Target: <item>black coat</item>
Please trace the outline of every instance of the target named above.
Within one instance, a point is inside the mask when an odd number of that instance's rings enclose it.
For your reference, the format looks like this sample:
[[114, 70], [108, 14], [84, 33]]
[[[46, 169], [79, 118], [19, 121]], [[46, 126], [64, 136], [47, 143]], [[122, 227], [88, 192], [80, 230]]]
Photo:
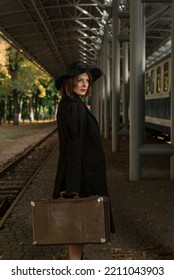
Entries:
[[108, 192], [106, 180], [106, 164], [97, 121], [90, 111], [83, 102], [80, 97], [76, 96], [73, 98], [66, 96], [60, 100], [57, 117], [59, 140], [59, 158], [57, 171], [54, 190], [53, 194], [53, 198], [58, 198], [60, 191], [78, 192], [80, 196], [103, 195], [108, 196]]

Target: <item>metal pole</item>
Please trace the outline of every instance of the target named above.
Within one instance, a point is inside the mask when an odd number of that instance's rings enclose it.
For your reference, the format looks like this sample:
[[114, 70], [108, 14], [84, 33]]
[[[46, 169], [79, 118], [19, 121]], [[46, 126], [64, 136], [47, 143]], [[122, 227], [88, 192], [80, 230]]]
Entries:
[[106, 77], [105, 83], [106, 87], [105, 88], [105, 94], [104, 111], [104, 137], [107, 139], [109, 136], [109, 104], [110, 86], [110, 66], [109, 53], [108, 55], [109, 49], [109, 30], [107, 25], [105, 28], [105, 38], [104, 45], [105, 55], [104, 59], [105, 65], [105, 79]]
[[141, 113], [141, 144], [145, 143], [144, 142], [145, 130], [145, 80], [146, 62], [146, 24], [144, 8], [144, 4], [141, 5], [142, 15], [142, 35], [142, 81], [141, 96], [140, 96], [142, 108], [141, 106]]
[[[101, 79], [100, 84], [100, 97], [99, 104], [100, 110], [99, 117], [100, 121], [99, 122], [100, 132], [103, 132], [103, 83]], [[103, 48], [101, 51], [100, 64], [100, 68], [103, 69]]]
[[[174, 0], [172, 0], [171, 7], [171, 18], [172, 22], [171, 29], [171, 38], [172, 42], [171, 49], [171, 78], [174, 74]], [[172, 78], [171, 79], [171, 144], [174, 145], [174, 79]], [[173, 153], [170, 157], [170, 176], [173, 181], [174, 178], [174, 155]]]
[[142, 0], [143, 3], [151, 3], [149, 4], [156, 3], [161, 3], [166, 4], [164, 3], [169, 3], [173, 0]]
[[119, 138], [118, 134], [119, 130], [119, 104], [120, 84], [120, 43], [118, 37], [120, 30], [120, 21], [118, 16], [119, 4], [120, 1], [116, 0], [113, 0], [112, 5], [112, 57], [112, 151], [115, 152], [119, 150]]
[[144, 29], [142, 25], [143, 21], [142, 19], [143, 15], [143, 8], [141, 0], [131, 0], [130, 3], [130, 165], [129, 163], [130, 179], [132, 180], [136, 180], [140, 179], [141, 175], [141, 157], [139, 153], [139, 148], [142, 143], [142, 125], [143, 125], [142, 121], [143, 119], [142, 114], [144, 106], [143, 106], [142, 102], [144, 98], [143, 84], [142, 71], [143, 66], [142, 61], [142, 56], [143, 42], [142, 33]]
[[130, 91], [128, 81], [128, 43], [124, 43], [123, 46], [124, 55], [123, 62], [123, 94], [123, 124], [125, 129], [128, 129], [128, 101], [129, 103], [128, 96], [130, 95], [129, 93]]

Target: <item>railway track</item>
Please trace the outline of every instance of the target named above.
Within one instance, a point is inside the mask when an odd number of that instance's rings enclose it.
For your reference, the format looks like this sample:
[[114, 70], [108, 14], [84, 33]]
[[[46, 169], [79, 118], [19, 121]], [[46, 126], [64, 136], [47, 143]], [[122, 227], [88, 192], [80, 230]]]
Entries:
[[0, 170], [0, 229], [8, 217], [26, 190], [28, 186], [33, 179], [48, 159], [57, 146], [57, 130], [54, 130], [41, 140], [33, 146], [17, 157], [12, 161], [5, 166]]

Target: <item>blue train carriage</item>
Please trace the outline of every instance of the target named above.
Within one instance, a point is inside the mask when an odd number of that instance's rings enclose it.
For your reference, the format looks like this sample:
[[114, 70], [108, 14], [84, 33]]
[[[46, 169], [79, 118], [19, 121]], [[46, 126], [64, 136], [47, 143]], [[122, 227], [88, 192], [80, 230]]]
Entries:
[[165, 136], [167, 139], [170, 134], [170, 128], [171, 124], [170, 117], [170, 99], [171, 93], [170, 95], [171, 87], [171, 56], [166, 57], [166, 58], [151, 66], [146, 70], [145, 79], [145, 122], [146, 130], [154, 134], [155, 135], [160, 134], [164, 138]]

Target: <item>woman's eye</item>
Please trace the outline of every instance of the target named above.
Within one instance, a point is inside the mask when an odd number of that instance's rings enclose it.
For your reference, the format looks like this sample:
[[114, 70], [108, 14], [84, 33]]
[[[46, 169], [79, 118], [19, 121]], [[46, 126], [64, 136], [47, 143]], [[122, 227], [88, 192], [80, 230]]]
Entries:
[[89, 84], [89, 80], [77, 80], [78, 85], [79, 84], [84, 84], [82, 83], [86, 84]]

